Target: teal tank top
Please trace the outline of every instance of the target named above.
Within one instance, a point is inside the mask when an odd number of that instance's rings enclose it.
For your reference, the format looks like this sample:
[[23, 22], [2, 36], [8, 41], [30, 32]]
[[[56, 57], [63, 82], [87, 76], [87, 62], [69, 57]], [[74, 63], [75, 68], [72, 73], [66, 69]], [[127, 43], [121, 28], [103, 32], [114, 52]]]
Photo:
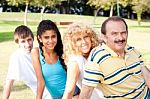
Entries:
[[46, 88], [47, 88], [50, 93], [52, 97], [59, 97], [63, 96], [63, 94], [65, 89], [66, 81], [66, 77], [67, 79], [66, 73], [61, 64], [59, 58], [55, 64], [47, 64], [44, 58], [41, 53], [41, 50], [40, 52], [40, 62], [43, 76], [45, 83]]

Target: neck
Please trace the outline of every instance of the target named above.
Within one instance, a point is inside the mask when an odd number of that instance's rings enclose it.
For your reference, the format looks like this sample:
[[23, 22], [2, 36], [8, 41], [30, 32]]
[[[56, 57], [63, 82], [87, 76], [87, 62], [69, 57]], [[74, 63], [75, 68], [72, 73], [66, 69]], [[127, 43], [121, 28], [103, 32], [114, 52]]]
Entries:
[[87, 54], [83, 54], [83, 57], [87, 59], [89, 55], [89, 53], [85, 53]]
[[125, 55], [125, 51], [119, 51], [121, 52], [116, 52], [119, 57], [123, 57], [124, 59]]
[[44, 53], [50, 56], [55, 55], [57, 53], [53, 50], [45, 49], [43, 46], [43, 49]]

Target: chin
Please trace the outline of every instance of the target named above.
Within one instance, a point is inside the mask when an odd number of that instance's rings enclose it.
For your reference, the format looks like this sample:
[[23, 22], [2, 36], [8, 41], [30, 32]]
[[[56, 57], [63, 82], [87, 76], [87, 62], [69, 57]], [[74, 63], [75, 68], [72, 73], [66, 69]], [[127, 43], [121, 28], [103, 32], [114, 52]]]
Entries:
[[82, 51], [83, 54], [85, 54], [89, 53], [89, 51]]

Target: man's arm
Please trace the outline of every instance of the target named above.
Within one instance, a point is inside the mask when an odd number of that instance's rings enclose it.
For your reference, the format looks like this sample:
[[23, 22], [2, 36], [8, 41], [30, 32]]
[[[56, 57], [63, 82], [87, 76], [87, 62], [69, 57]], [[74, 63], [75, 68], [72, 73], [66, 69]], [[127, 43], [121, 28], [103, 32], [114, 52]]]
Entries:
[[95, 87], [89, 86], [82, 84], [81, 92], [79, 96], [79, 99], [90, 99], [91, 96], [94, 88]]
[[6, 80], [3, 91], [3, 95], [2, 99], [9, 99], [9, 98], [11, 91], [14, 81], [15, 80]]
[[146, 83], [150, 90], [150, 71], [145, 67], [147, 66], [143, 66], [141, 69], [143, 74], [144, 79]]

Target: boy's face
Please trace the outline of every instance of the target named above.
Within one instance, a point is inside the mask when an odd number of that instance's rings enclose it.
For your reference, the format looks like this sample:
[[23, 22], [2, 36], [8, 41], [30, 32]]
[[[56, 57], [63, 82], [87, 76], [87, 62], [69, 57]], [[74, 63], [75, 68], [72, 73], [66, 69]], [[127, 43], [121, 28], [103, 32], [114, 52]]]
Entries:
[[24, 38], [25, 39], [19, 38], [18, 41], [19, 47], [25, 51], [26, 53], [30, 53], [33, 47], [33, 38], [31, 36]]

